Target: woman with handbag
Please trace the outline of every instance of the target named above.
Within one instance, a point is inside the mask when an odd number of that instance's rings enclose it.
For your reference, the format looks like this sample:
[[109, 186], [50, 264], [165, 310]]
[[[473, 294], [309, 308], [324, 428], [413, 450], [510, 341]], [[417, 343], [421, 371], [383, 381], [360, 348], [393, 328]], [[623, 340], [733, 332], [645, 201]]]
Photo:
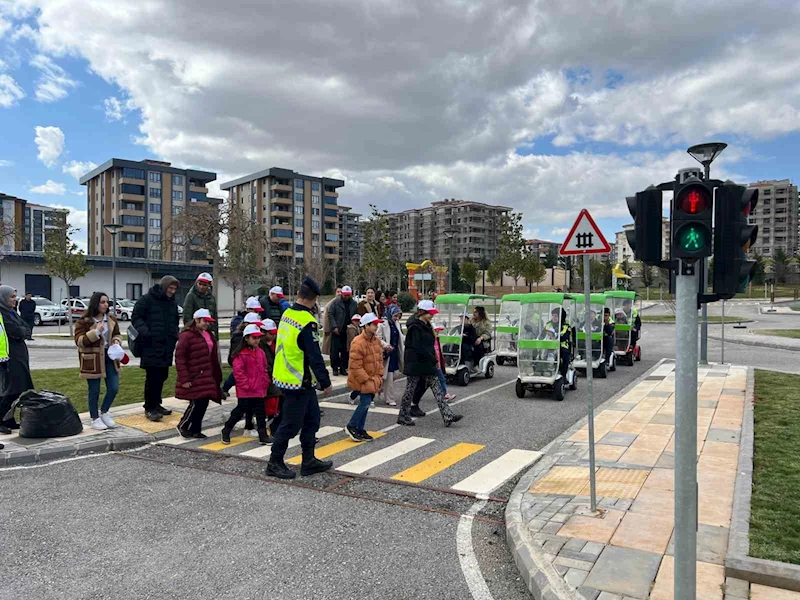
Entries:
[[[117, 321], [109, 313], [109, 298], [105, 293], [96, 292], [92, 295], [87, 309], [75, 325], [74, 336], [79, 356], [80, 377], [87, 380], [89, 412], [92, 420], [91, 429], [103, 430], [117, 426], [108, 413], [117, 394], [119, 386], [119, 361], [109, 357], [109, 349], [115, 345], [121, 346], [121, 335]], [[106, 393], [99, 409], [100, 383], [103, 378], [106, 384]]]
[[28, 329], [16, 311], [17, 293], [15, 289], [7, 285], [0, 285], [0, 325], [3, 329], [2, 336], [6, 340], [0, 347], [0, 433], [8, 434], [13, 429], [20, 429], [13, 415], [6, 420], [5, 416], [15, 400], [24, 392], [34, 388], [30, 371], [28, 350], [25, 341], [28, 336]]

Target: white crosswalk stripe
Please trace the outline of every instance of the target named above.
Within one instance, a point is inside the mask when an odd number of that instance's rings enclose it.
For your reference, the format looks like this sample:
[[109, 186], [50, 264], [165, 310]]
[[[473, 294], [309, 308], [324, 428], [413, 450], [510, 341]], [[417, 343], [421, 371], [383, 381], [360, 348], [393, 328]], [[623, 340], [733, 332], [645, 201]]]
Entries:
[[417, 437], [411, 437], [406, 439], [385, 448], [376, 451], [339, 467], [335, 470], [357, 474], [362, 474], [374, 468], [422, 447], [435, 441], [434, 439]]
[[[356, 406], [347, 404], [331, 402], [319, 402], [320, 408], [337, 409], [353, 411], [355, 410]], [[394, 415], [395, 416], [399, 415], [399, 409], [397, 408], [377, 406], [369, 409], [369, 413], [373, 414], [374, 413]]]
[[487, 494], [499, 487], [506, 481], [528, 466], [534, 463], [542, 456], [542, 452], [512, 449], [480, 469], [460, 482], [452, 486], [452, 489], [477, 494]]
[[[168, 439], [162, 440], [158, 443], [176, 446], [182, 445], [193, 441], [197, 441], [196, 438], [185, 438], [179, 435]], [[203, 431], [204, 434], [210, 437], [220, 434], [222, 430], [223, 426], [218, 426], [207, 429]]]
[[[271, 452], [271, 446], [257, 446], [259, 447], [239, 453], [242, 456], [261, 458], [268, 457]], [[341, 431], [341, 427], [327, 426], [322, 426], [318, 431], [316, 436], [318, 440]], [[288, 447], [290, 449], [296, 447], [300, 444], [299, 436], [297, 436], [290, 440]]]

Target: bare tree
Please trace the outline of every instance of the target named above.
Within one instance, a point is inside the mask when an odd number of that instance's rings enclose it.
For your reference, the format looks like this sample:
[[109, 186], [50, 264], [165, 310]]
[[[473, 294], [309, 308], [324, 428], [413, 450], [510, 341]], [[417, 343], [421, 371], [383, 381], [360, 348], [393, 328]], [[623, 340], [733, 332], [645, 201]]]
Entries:
[[363, 276], [363, 270], [361, 266], [354, 261], [345, 261], [343, 272], [343, 279], [342, 283], [345, 285], [358, 286]]
[[225, 248], [219, 259], [219, 276], [230, 285], [233, 291], [234, 307], [236, 306], [236, 295], [238, 290], [244, 290], [246, 286], [259, 280], [266, 270], [259, 263], [259, 254], [253, 250], [263, 243], [263, 231], [259, 224], [247, 218], [239, 208], [234, 208], [223, 211], [220, 217], [221, 221], [226, 220], [225, 226], [226, 242]]
[[[44, 249], [45, 269], [50, 276], [63, 280], [67, 290], [67, 296], [70, 297], [69, 290], [76, 280], [91, 271], [92, 267], [85, 262], [85, 256], [71, 239], [76, 230], [64, 222], [63, 226], [50, 231]], [[71, 307], [67, 306], [70, 333], [73, 333], [73, 323]]]
[[321, 287], [324, 286], [327, 281], [333, 277], [333, 272], [336, 265], [320, 254], [316, 256], [313, 255], [309, 260], [305, 262], [304, 267], [305, 273], [317, 282]]
[[[165, 244], [181, 249], [185, 255], [186, 262], [191, 262], [195, 260], [209, 260], [213, 268], [219, 268], [221, 252], [220, 247], [220, 238], [227, 234], [227, 205], [210, 202], [195, 202], [187, 204], [186, 208], [179, 214], [173, 216], [170, 224], [165, 230], [167, 237]], [[213, 291], [216, 298], [219, 290], [215, 285]]]

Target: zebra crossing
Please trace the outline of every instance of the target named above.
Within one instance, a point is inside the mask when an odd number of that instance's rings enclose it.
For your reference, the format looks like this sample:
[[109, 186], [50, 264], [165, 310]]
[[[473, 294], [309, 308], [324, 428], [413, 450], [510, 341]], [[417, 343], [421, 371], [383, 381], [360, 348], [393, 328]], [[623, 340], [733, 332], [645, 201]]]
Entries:
[[[342, 427], [322, 426], [317, 433], [316, 456], [322, 459], [336, 457], [334, 468], [336, 472], [361, 476], [373, 476], [389, 481], [447, 487], [455, 491], [477, 495], [488, 495], [523, 470], [535, 463], [542, 456], [541, 452], [523, 449], [498, 450], [481, 444], [458, 441], [443, 441], [431, 437], [411, 436], [399, 440], [393, 439], [392, 431], [369, 431], [376, 441], [366, 443], [353, 441], [343, 433]], [[232, 436], [230, 445], [223, 445], [221, 441], [211, 439], [220, 434], [222, 427], [212, 427], [203, 432], [210, 437], [206, 440], [187, 439], [177, 436], [158, 442], [166, 446], [187, 447], [190, 443], [192, 450], [258, 459], [268, 460], [272, 447], [259, 445], [257, 439], [247, 436]], [[287, 464], [298, 466], [302, 457], [298, 454], [286, 459]], [[290, 440], [289, 450], [299, 450], [299, 438]], [[468, 466], [469, 474], [464, 478], [464, 468], [456, 468]]]

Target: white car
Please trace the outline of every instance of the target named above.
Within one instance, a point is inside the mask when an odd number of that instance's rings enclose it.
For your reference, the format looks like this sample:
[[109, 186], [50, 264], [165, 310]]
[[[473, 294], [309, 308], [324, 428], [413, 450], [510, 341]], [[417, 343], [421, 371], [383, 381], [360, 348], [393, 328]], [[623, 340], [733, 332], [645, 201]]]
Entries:
[[89, 306], [90, 300], [89, 298], [72, 298], [68, 299], [62, 300], [61, 304], [65, 309], [69, 306], [72, 313], [73, 319], [81, 317]]
[[32, 298], [36, 303], [36, 307], [34, 317], [34, 325], [39, 326], [45, 323], [64, 322], [67, 320], [67, 314], [65, 308], [55, 303], [51, 300], [47, 298], [39, 296], [33, 296]]
[[118, 299], [116, 309], [116, 316], [119, 320], [123, 321], [127, 321], [131, 320], [132, 316], [133, 309], [135, 305], [135, 301], [127, 299]]

